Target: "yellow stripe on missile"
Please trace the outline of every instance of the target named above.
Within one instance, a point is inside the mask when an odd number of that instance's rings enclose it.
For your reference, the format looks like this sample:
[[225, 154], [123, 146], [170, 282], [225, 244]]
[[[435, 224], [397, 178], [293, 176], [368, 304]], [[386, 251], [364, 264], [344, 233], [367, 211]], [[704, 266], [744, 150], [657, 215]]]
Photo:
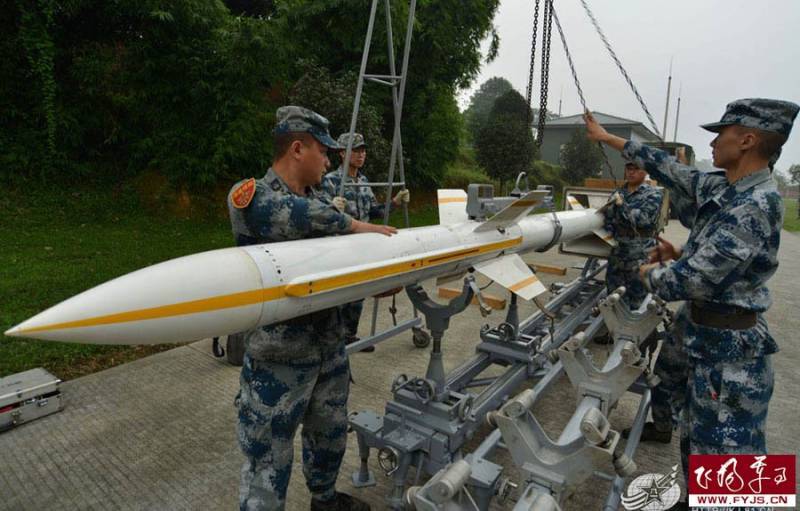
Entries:
[[266, 302], [284, 297], [284, 293], [282, 287], [258, 289], [248, 291], [167, 305], [112, 314], [79, 320], [48, 325], [20, 330], [19, 333], [29, 333], [62, 329], [88, 327], [160, 318], [219, 310]]
[[521, 243], [521, 237], [503, 241], [445, 253], [401, 263], [391, 264], [377, 268], [359, 271], [312, 281], [285, 285], [286, 295], [294, 297], [301, 297], [330, 290], [354, 285], [373, 280], [396, 275], [463, 259], [469, 257], [513, 247]]
[[534, 275], [533, 275], [507, 288], [512, 292], [516, 292], [535, 283], [540, 280]]
[[463, 203], [467, 202], [467, 201], [466, 197], [449, 197], [447, 198], [439, 198], [437, 201], [438, 204], [453, 203], [459, 203], [463, 202]]
[[329, 290], [353, 285], [379, 278], [396, 275], [457, 260], [484, 253], [506, 249], [521, 244], [522, 238], [516, 238], [418, 259], [408, 262], [392, 264], [377, 268], [349, 273], [305, 283], [259, 289], [142, 309], [23, 329], [14, 332], [19, 334], [76, 328], [89, 327], [162, 318], [213, 311], [267, 302], [283, 298], [287, 296], [300, 297]]

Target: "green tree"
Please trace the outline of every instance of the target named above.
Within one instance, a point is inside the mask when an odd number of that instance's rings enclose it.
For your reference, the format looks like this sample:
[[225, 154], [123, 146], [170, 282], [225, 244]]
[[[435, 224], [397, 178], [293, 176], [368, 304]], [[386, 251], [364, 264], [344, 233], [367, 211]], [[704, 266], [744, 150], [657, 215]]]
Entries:
[[497, 99], [490, 113], [486, 123], [479, 133], [475, 143], [477, 161], [486, 171], [490, 177], [503, 181], [513, 180], [521, 172], [531, 172], [533, 161], [536, 155], [535, 145], [531, 129], [526, 120], [525, 110], [528, 108], [525, 100], [516, 90], [511, 90]]
[[[302, 105], [324, 114], [330, 122], [330, 132], [334, 138], [349, 130], [353, 105], [353, 92], [356, 86], [357, 76], [354, 72], [344, 74], [335, 78], [328, 69], [307, 60], [299, 64], [306, 72], [294, 85], [288, 95], [288, 103]], [[357, 124], [357, 131], [363, 134], [368, 145], [368, 155], [363, 171], [374, 181], [386, 180], [387, 175], [387, 163], [390, 158], [391, 141], [383, 137], [383, 119], [380, 112], [380, 105], [376, 105], [368, 98], [364, 98], [360, 106]], [[334, 169], [341, 163], [339, 155], [335, 154], [330, 158]]]
[[577, 185], [581, 184], [585, 178], [599, 175], [603, 159], [601, 149], [587, 138], [585, 129], [576, 127], [569, 141], [564, 146], [561, 151], [560, 158], [563, 179], [570, 184]]
[[501, 96], [514, 89], [509, 81], [501, 77], [492, 77], [483, 83], [475, 93], [471, 96], [468, 108], [464, 111], [464, 116], [467, 130], [473, 141], [477, 140], [479, 132], [488, 120], [489, 115], [496, 100]]
[[[0, 177], [61, 177], [66, 183], [78, 176], [120, 179], [146, 170], [169, 177], [174, 183], [208, 187], [218, 180], [256, 174], [271, 162], [270, 140], [275, 108], [291, 100], [316, 101], [324, 115], [336, 118], [335, 130], [344, 132], [340, 119], [354, 95], [353, 72], [358, 69], [368, 18], [367, 4], [360, 0], [259, 0], [254, 2], [207, 0], [118, 0], [113, 2], [16, 0], [0, 13], [0, 129]], [[442, 0], [420, 3], [416, 19], [403, 115], [408, 181], [418, 186], [438, 184], [446, 164], [456, 158], [461, 119], [453, 96], [457, 88], [469, 85], [481, 67], [481, 42], [489, 35], [496, 51], [497, 37], [491, 22], [500, 0]], [[393, 107], [389, 90], [369, 83], [365, 88], [365, 126], [375, 155], [381, 154], [380, 143], [391, 144]], [[388, 72], [384, 19], [378, 17], [369, 66], [370, 72]], [[326, 104], [322, 96], [311, 97], [307, 68], [299, 63], [313, 58], [327, 87], [340, 97]], [[392, 0], [396, 36], [404, 35], [407, 1]], [[395, 40], [395, 53], [399, 58], [403, 40]]]

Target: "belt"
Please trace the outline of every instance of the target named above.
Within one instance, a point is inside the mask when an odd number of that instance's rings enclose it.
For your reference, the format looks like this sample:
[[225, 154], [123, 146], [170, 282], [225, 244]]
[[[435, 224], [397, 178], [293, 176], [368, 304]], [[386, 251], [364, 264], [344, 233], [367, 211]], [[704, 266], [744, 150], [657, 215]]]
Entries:
[[635, 230], [631, 228], [621, 227], [615, 227], [614, 230], [615, 237], [634, 238], [654, 238], [656, 233], [653, 229], [641, 229]]
[[714, 310], [703, 304], [691, 302], [691, 318], [694, 323], [699, 325], [718, 329], [733, 330], [742, 330], [753, 328], [757, 323], [757, 313], [736, 307], [732, 307], [727, 311]]

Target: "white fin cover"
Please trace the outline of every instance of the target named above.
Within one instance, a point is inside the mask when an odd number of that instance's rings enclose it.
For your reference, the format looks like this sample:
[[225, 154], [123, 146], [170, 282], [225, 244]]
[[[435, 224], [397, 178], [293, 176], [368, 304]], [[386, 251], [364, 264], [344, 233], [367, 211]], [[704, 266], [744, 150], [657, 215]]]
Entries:
[[440, 225], [451, 225], [465, 222], [469, 219], [466, 211], [467, 199], [467, 193], [460, 189], [439, 189], [437, 192], [437, 197], [439, 220]]
[[537, 190], [529, 192], [510, 204], [490, 219], [476, 227], [475, 232], [483, 232], [506, 228], [517, 223], [522, 218], [526, 216], [538, 205], [542, 203], [544, 198], [548, 195], [548, 191]]
[[[602, 241], [612, 247], [616, 247], [617, 243], [612, 234], [604, 228], [600, 228], [593, 231]], [[568, 209], [577, 210], [583, 210], [585, 209], [581, 203], [572, 195], [567, 195], [566, 199], [569, 204], [570, 208]]]
[[585, 209], [578, 200], [578, 199], [571, 195], [566, 195], [566, 199], [569, 204], [570, 208], [568, 209], [577, 210], [581, 210]]
[[612, 247], [617, 247], [617, 242], [612, 234], [604, 228], [600, 228], [593, 231], [593, 233], [606, 243]]
[[509, 254], [499, 258], [480, 263], [474, 266], [475, 270], [513, 292], [522, 298], [530, 300], [545, 292], [546, 288], [518, 254]]

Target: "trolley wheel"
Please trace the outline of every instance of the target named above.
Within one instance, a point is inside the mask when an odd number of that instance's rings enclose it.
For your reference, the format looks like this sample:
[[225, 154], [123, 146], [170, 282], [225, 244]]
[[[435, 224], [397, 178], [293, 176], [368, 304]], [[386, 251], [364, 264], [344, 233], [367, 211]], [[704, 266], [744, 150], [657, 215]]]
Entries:
[[431, 339], [430, 334], [424, 330], [415, 326], [412, 330], [412, 338], [414, 346], [418, 348], [425, 348], [429, 346]]

